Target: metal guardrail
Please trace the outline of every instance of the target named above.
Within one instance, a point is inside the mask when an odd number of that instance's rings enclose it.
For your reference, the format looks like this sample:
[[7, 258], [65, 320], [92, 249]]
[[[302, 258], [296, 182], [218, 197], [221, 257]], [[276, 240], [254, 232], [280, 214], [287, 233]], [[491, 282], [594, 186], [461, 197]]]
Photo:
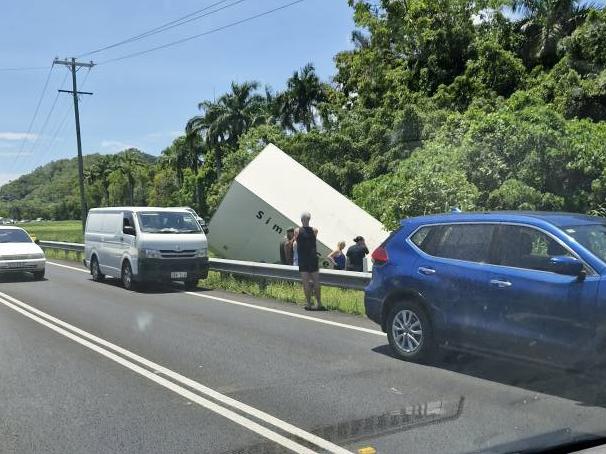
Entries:
[[79, 243], [74, 243], [51, 241], [39, 241], [38, 243], [40, 247], [47, 249], [53, 249], [57, 250], [78, 252], [83, 253], [84, 251], [84, 245]]
[[[301, 276], [297, 267], [264, 263], [213, 258], [209, 258], [209, 267], [210, 270], [242, 276], [255, 277], [270, 280], [301, 282]], [[322, 285], [350, 289], [362, 290], [369, 284], [371, 277], [371, 273], [330, 270], [331, 269], [320, 269], [320, 281]], [[52, 241], [40, 241], [39, 244], [42, 248], [83, 253], [84, 251], [84, 245], [79, 243], [71, 243]]]

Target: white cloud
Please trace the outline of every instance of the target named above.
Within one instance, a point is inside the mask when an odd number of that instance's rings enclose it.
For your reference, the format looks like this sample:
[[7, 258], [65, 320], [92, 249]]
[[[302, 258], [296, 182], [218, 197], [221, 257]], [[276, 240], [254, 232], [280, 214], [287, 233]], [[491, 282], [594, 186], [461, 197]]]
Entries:
[[158, 139], [163, 140], [172, 140], [182, 135], [184, 135], [184, 131], [167, 131], [163, 132], [156, 132], [147, 134], [144, 138], [150, 140], [154, 140]]
[[11, 149], [13, 150], [0, 150], [0, 157], [7, 157], [22, 156], [26, 156], [31, 155], [34, 153], [30, 150], [28, 151], [24, 150], [20, 150], [22, 151]]
[[18, 141], [25, 140], [32, 141], [37, 138], [37, 134], [30, 133], [12, 132], [0, 132], [0, 140], [5, 141]]
[[124, 142], [112, 140], [103, 140], [101, 143], [101, 147], [105, 153], [113, 153], [122, 151], [129, 148], [139, 148], [135, 145]]
[[4, 173], [0, 173], [0, 186], [1, 186], [9, 182], [10, 181], [17, 179], [20, 175], [21, 174], [14, 174]]

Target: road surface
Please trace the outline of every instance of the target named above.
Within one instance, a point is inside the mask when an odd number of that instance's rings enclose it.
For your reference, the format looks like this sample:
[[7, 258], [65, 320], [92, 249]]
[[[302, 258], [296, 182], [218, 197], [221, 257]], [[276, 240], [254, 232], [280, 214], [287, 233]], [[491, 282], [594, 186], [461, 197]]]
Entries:
[[540, 443], [577, 433], [597, 433], [606, 430], [606, 394], [600, 378], [485, 358], [455, 355], [433, 367], [406, 363], [390, 357], [385, 336], [367, 319], [332, 313], [307, 313], [296, 306], [218, 291], [185, 292], [178, 287], [149, 289], [144, 293], [125, 292], [114, 280], [96, 284], [78, 264], [55, 261], [47, 265], [47, 280], [36, 282], [24, 277], [0, 279], [0, 453], [206, 453], [352, 452], [371, 446], [380, 453], [510, 451], [530, 443]]

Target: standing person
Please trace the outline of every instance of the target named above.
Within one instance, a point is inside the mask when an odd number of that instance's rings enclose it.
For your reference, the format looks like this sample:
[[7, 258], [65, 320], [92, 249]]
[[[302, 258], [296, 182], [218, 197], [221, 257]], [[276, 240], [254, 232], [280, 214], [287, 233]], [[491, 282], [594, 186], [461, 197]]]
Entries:
[[347, 251], [347, 270], [352, 271], [363, 272], [363, 260], [365, 256], [369, 253], [369, 251], [365, 243], [365, 239], [361, 236], [358, 236], [353, 240], [355, 244], [350, 247]]
[[302, 276], [303, 287], [306, 301], [305, 310], [313, 310], [311, 303], [312, 292], [315, 296], [317, 304], [315, 310], [322, 310], [321, 302], [319, 278], [319, 270], [316, 240], [317, 238], [318, 230], [309, 226], [311, 215], [309, 212], [304, 212], [301, 216], [301, 220], [302, 226], [295, 231], [295, 239], [297, 247], [298, 266]]
[[340, 241], [337, 245], [337, 249], [336, 249], [329, 254], [327, 258], [332, 263], [335, 270], [344, 270], [346, 263], [346, 258], [343, 252], [346, 244], [344, 241]]
[[293, 246], [294, 232], [294, 228], [289, 228], [286, 235], [280, 243], [280, 263], [284, 265], [293, 265]]

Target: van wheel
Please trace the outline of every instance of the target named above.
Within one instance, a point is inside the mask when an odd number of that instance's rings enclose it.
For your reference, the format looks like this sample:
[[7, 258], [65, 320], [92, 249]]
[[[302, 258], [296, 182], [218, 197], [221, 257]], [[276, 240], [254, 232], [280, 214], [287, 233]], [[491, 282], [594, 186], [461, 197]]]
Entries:
[[121, 276], [123, 287], [127, 290], [136, 290], [136, 284], [134, 280], [131, 266], [129, 262], [125, 261], [122, 267]]
[[97, 282], [101, 282], [105, 280], [105, 275], [101, 273], [97, 257], [93, 256], [91, 260], [90, 268], [92, 277], [93, 280]]
[[404, 301], [394, 305], [389, 314], [387, 321], [387, 334], [389, 343], [393, 351], [398, 358], [413, 362], [417, 362], [424, 363], [429, 362], [435, 358], [437, 349], [430, 320], [422, 306], [414, 301]]
[[33, 272], [33, 276], [35, 280], [43, 280], [45, 276], [45, 269], [42, 270]]
[[197, 289], [198, 283], [198, 279], [187, 279], [184, 283], [185, 289], [189, 291]]

